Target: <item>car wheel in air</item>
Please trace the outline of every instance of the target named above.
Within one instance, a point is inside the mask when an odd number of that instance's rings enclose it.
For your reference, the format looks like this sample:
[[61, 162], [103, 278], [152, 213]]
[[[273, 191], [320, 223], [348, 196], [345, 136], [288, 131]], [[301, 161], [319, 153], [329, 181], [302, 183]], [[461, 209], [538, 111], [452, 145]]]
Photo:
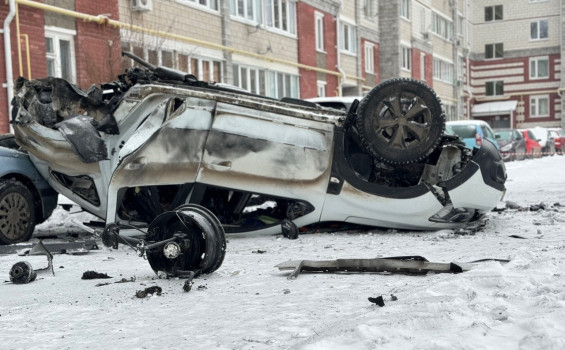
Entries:
[[445, 128], [445, 115], [442, 110], [441, 102], [433, 90], [425, 84], [417, 80], [405, 78], [386, 80], [375, 87], [361, 100], [358, 110], [356, 123], [363, 145], [368, 152], [380, 161], [392, 164], [409, 164], [423, 159], [433, 152], [438, 145]]
[[0, 182], [0, 244], [11, 244], [29, 240], [32, 235], [36, 223], [34, 201], [32, 194], [22, 183], [16, 180], [8, 179], [2, 179]]

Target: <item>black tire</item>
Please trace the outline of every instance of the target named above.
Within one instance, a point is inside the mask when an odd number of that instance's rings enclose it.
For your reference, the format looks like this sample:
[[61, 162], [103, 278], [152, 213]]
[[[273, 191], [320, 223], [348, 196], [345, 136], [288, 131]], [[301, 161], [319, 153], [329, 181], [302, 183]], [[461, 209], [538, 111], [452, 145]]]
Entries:
[[431, 88], [422, 82], [413, 79], [403, 78], [386, 80], [373, 88], [361, 101], [358, 109], [356, 125], [365, 149], [368, 152], [379, 160], [392, 164], [407, 164], [419, 161], [431, 154], [439, 144], [445, 128], [445, 117], [440, 100]]
[[33, 233], [36, 222], [36, 215], [33, 197], [31, 193], [21, 182], [11, 179], [0, 179], [0, 244], [12, 244], [29, 240]]
[[154, 271], [162, 271], [175, 276], [175, 270], [192, 271], [200, 270], [203, 274], [208, 274], [218, 269], [221, 265], [225, 256], [226, 245], [225, 232], [218, 219], [208, 210], [202, 206], [189, 204], [182, 206], [173, 211], [162, 213], [150, 224], [147, 237], [148, 241], [161, 241], [173, 237], [174, 233], [182, 232], [191, 243], [178, 258], [172, 260], [165, 257], [162, 249], [147, 251], [147, 260]]

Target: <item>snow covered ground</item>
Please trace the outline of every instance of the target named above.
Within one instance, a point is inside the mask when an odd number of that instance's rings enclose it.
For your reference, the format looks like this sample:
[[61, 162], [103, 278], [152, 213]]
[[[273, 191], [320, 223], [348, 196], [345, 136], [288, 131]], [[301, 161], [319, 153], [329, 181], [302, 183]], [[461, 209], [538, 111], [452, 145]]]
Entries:
[[[525, 207], [545, 203], [547, 209], [536, 211], [509, 210], [489, 213], [487, 227], [474, 234], [462, 234], [449, 230], [430, 232], [402, 232], [376, 229], [360, 232], [309, 234], [292, 241], [276, 236], [230, 235], [225, 262], [216, 273], [196, 279], [191, 292], [183, 292], [183, 279], [157, 279], [148, 264], [123, 245], [117, 251], [103, 247], [86, 255], [54, 255], [55, 276], [41, 275], [37, 281], [24, 285], [0, 284], [0, 349], [309, 349], [565, 349], [565, 208], [556, 204], [565, 205], [565, 155], [539, 159], [508, 163], [507, 199]], [[434, 262], [469, 261], [488, 258], [509, 259], [510, 263], [480, 262], [470, 271], [459, 274], [429, 274], [425, 276], [370, 274], [303, 274], [293, 281], [273, 266], [289, 259], [373, 258], [400, 255], [421, 255]], [[36, 236], [81, 232], [70, 221], [87, 219], [87, 214], [68, 214], [59, 208], [52, 218], [36, 229]], [[7, 281], [10, 268], [16, 261], [27, 260], [36, 268], [46, 266], [45, 256], [23, 257], [13, 255], [0, 255], [0, 275]], [[134, 293], [151, 286], [161, 286], [163, 294], [140, 299]], [[108, 280], [82, 280], [81, 275], [89, 269], [113, 276]], [[385, 304], [382, 308], [370, 302], [367, 298], [383, 295]], [[118, 281], [123, 278], [136, 281], [95, 286], [100, 283]]]

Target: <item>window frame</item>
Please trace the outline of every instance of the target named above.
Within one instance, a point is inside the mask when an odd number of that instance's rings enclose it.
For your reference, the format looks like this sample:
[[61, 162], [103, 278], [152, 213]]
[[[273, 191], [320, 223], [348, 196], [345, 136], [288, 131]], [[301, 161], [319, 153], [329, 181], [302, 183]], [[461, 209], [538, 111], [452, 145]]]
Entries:
[[324, 14], [320, 12], [316, 11], [315, 12], [315, 22], [314, 20], [315, 28], [315, 43], [316, 51], [323, 52], [325, 52], [324, 37]]
[[412, 68], [412, 51], [410, 46], [400, 44], [400, 66], [402, 70], [409, 71], [411, 72]]
[[365, 65], [364, 63], [365, 72], [367, 73], [374, 74], [375, 72], [375, 56], [374, 52], [375, 44], [365, 41], [364, 45]]
[[[263, 1], [261, 0], [230, 0], [230, 14], [231, 18], [240, 21], [251, 23], [263, 24]], [[244, 13], [240, 14], [238, 5], [239, 1], [243, 2], [243, 12]], [[251, 18], [249, 18], [250, 14], [249, 12], [250, 6], [251, 3]]]
[[[44, 35], [46, 42], [48, 38], [52, 40], [53, 52], [47, 52], [47, 46], [46, 49], [46, 61], [49, 68], [48, 60], [54, 60], [55, 62], [54, 69], [55, 73], [54, 77], [63, 78], [69, 81], [72, 83], [77, 83], [76, 62], [76, 53], [74, 40], [76, 36], [76, 31], [53, 26], [44, 26]], [[63, 77], [61, 55], [60, 40], [69, 41], [69, 52], [70, 70], [67, 72], [71, 77]]]
[[453, 39], [453, 24], [451, 20], [436, 12], [432, 12], [432, 23], [431, 30], [434, 34], [443, 39], [448, 41]]
[[[493, 43], [491, 44], [485, 44], [485, 60], [492, 60], [504, 58], [504, 47], [503, 43]], [[486, 48], [490, 46], [492, 46], [492, 56], [494, 57], [488, 57], [487, 54], [488, 50]], [[501, 56], [497, 56], [497, 52], [498, 52], [501, 51]], [[500, 45], [501, 50], [497, 50], [497, 47]]]
[[[539, 19], [530, 22], [530, 41], [539, 41], [548, 40], [549, 38], [549, 20], [547, 19]], [[542, 21], [546, 23], [545, 37], [541, 37], [541, 25]], [[532, 33], [533, 27], [532, 27], [535, 23], [536, 27], [537, 37], [532, 37]]]
[[400, 0], [399, 7], [399, 11], [400, 17], [405, 19], [410, 20], [411, 10], [411, 0]]
[[[346, 21], [340, 20], [340, 34], [341, 38], [340, 43], [340, 52], [352, 55], [357, 55], [357, 38], [356, 31], [357, 29], [355, 25], [350, 23]], [[345, 38], [346, 37], [345, 33], [347, 27], [347, 36], [348, 40], [346, 43]]]
[[[496, 80], [492, 81], [489, 81], [485, 82], [485, 96], [493, 97], [496, 96], [503, 96], [504, 94], [504, 81], [502, 80]], [[492, 94], [488, 93], [489, 89], [489, 85], [491, 86], [490, 89], [492, 90]], [[498, 87], [500, 87], [500, 91], [498, 91]]]
[[326, 81], [317, 80], [316, 84], [317, 88], [317, 97], [326, 97], [327, 95], [326, 87], [327, 83]]
[[[175, 0], [181, 4], [185, 4], [189, 6], [192, 6], [216, 13], [220, 13], [220, 5], [219, 0]], [[201, 1], [205, 1], [205, 4], [202, 4]], [[215, 6], [212, 5], [215, 4]]]
[[452, 84], [454, 83], [454, 64], [446, 60], [440, 58], [434, 57], [433, 60], [433, 79], [438, 80], [445, 83]]
[[[550, 63], [549, 56], [540, 56], [538, 57], [530, 57], [529, 60], [529, 78], [532, 80], [549, 79], [550, 75]], [[539, 62], [541, 61], [546, 61], [547, 63], [547, 75], [545, 76], [540, 76], [539, 73]], [[533, 75], [532, 63], [536, 64], [535, 65], [535, 75]]]
[[[296, 2], [292, 0], [265, 0], [264, 6], [265, 16], [264, 22], [266, 27], [270, 30], [292, 36], [296, 36], [297, 32]], [[286, 14], [286, 18], [282, 17]], [[287, 28], [284, 30], [285, 24]], [[279, 24], [277, 26], [277, 20]]]
[[[485, 6], [484, 21], [488, 23], [489, 22], [503, 21], [503, 5], [492, 5], [490, 6]], [[500, 8], [500, 18], [496, 17], [498, 8], [499, 10]], [[488, 15], [490, 11], [490, 13], [491, 19], [487, 19], [487, 13]]]
[[[550, 98], [548, 94], [543, 94], [545, 95], [534, 95], [530, 96], [530, 118], [546, 118], [550, 116], [550, 102], [551, 102]], [[547, 100], [547, 114], [540, 114], [540, 105], [539, 101], [541, 101], [542, 100]], [[535, 109], [535, 113], [532, 112], [532, 109]]]

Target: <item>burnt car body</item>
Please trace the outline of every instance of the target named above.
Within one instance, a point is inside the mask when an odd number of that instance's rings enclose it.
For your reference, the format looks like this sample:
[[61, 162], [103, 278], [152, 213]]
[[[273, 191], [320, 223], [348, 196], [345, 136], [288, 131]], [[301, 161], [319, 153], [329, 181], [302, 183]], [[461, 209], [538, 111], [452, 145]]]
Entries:
[[[140, 235], [138, 228], [150, 226], [165, 213], [185, 204], [206, 208], [204, 217], [215, 216], [225, 232], [280, 233], [283, 220], [300, 227], [322, 222], [340, 222], [392, 228], [421, 230], [461, 227], [496, 206], [504, 191], [505, 167], [494, 145], [488, 142], [475, 151], [467, 150], [457, 138], [443, 134], [445, 119], [439, 100], [430, 88], [415, 80], [398, 79], [382, 83], [347, 113], [322, 107], [300, 100], [266, 98], [202, 82], [187, 74], [146, 64], [148, 69], [132, 68], [117, 81], [83, 91], [61, 79], [18, 80], [13, 123], [18, 143], [28, 151], [32, 160], [44, 178], [58, 191], [120, 230], [122, 236]], [[158, 240], [171, 238], [172, 234], [159, 236]]]

